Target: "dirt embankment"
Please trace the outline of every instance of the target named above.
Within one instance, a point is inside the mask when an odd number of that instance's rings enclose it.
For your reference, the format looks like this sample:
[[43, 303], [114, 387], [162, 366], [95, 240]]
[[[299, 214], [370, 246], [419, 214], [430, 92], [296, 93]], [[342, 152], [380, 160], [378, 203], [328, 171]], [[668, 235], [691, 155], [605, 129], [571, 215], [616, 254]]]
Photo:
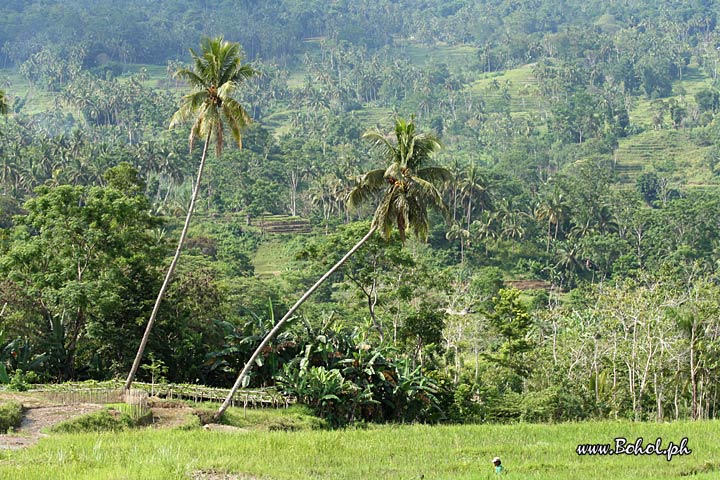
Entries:
[[78, 404], [75, 405], [33, 406], [25, 409], [21, 424], [17, 430], [13, 433], [0, 435], [0, 449], [13, 449], [22, 448], [36, 443], [40, 437], [44, 435], [43, 430], [66, 420], [102, 409], [102, 405], [90, 404]]
[[[63, 405], [51, 404], [35, 397], [15, 396], [4, 395], [3, 399], [10, 399], [21, 402], [25, 408], [20, 426], [13, 432], [0, 434], [0, 449], [20, 449], [34, 444], [41, 438], [47, 434], [43, 433], [49, 428], [61, 422], [104, 409], [103, 404], [87, 403], [71, 404]], [[151, 401], [152, 421], [150, 428], [173, 428], [187, 423], [188, 417], [194, 410], [179, 402]]]

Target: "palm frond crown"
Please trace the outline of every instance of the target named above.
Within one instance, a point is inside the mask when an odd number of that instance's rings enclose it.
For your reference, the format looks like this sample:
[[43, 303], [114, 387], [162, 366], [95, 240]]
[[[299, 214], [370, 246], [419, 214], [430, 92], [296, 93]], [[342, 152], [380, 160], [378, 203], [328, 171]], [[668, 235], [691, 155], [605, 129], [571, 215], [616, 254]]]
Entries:
[[395, 122], [394, 138], [387, 136], [376, 130], [365, 133], [363, 137], [380, 150], [387, 163], [385, 170], [373, 170], [362, 176], [348, 197], [350, 205], [358, 205], [373, 196], [383, 193], [375, 212], [372, 225], [379, 230], [382, 236], [387, 239], [396, 225], [399, 230], [401, 241], [405, 240], [407, 228], [412, 227], [416, 236], [426, 241], [429, 229], [428, 207], [438, 208], [444, 215], [449, 211], [443, 201], [440, 191], [441, 185], [453, 177], [447, 169], [428, 165], [432, 155], [442, 147], [435, 134], [417, 132], [413, 119], [407, 120], [398, 117]]
[[193, 123], [190, 133], [189, 141], [191, 150], [196, 139], [214, 137], [216, 153], [220, 154], [223, 147], [223, 130], [226, 125], [238, 146], [242, 146], [241, 130], [251, 123], [251, 118], [245, 109], [234, 97], [240, 84], [258, 73], [250, 66], [242, 63], [243, 56], [239, 44], [226, 41], [221, 37], [201, 39], [200, 52], [190, 50], [193, 61], [192, 68], [180, 68], [175, 74], [179, 79], [183, 80], [192, 88], [191, 92], [184, 96], [180, 107], [171, 119], [170, 128], [193, 117]]

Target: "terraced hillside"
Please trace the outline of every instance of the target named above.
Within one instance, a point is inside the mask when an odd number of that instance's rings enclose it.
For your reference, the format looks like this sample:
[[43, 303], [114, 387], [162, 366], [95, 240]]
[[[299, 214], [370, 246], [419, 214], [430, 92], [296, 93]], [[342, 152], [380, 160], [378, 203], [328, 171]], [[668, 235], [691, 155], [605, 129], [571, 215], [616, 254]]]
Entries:
[[720, 184], [720, 180], [714, 178], [704, 160], [711, 146], [702, 144], [687, 131], [679, 130], [652, 130], [621, 139], [618, 147], [614, 153], [615, 170], [621, 182], [627, 184], [634, 183], [643, 172], [655, 172], [664, 177], [675, 182], [686, 185], [697, 185]]
[[268, 216], [264, 216], [254, 220], [254, 225], [259, 226], [264, 233], [297, 234], [310, 233], [312, 229], [310, 222], [306, 219], [300, 217], [296, 217], [281, 215], [272, 215]]
[[515, 69], [506, 71], [499, 74], [486, 74], [471, 84], [468, 88], [469, 92], [485, 100], [490, 107], [494, 105], [501, 104], [504, 100], [508, 102], [511, 114], [528, 114], [544, 112], [548, 106], [544, 100], [539, 97], [539, 81], [533, 74], [534, 64], [529, 64]]

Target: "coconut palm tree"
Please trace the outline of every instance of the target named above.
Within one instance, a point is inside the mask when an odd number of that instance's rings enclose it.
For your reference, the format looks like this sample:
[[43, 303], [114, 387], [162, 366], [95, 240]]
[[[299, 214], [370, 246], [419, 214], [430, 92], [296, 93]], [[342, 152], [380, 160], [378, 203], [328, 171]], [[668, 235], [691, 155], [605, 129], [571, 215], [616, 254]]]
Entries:
[[171, 128], [193, 117], [193, 122], [189, 137], [189, 148], [192, 149], [197, 138], [204, 138], [204, 146], [185, 221], [174, 257], [168, 269], [149, 320], [132, 367], [125, 384], [125, 390], [129, 390], [139, 365], [160, 305], [176, 268], [198, 195], [209, 144], [214, 139], [216, 156], [220, 156], [223, 148], [223, 128], [228, 127], [238, 147], [242, 148], [241, 129], [252, 122], [245, 109], [234, 97], [239, 85], [257, 73], [254, 69], [242, 62], [242, 54], [239, 44], [225, 41], [222, 37], [201, 39], [201, 52], [190, 51], [194, 63], [192, 68], [182, 68], [177, 71], [176, 75], [192, 87], [192, 91], [184, 96], [182, 104], [170, 121]]
[[560, 226], [570, 214], [570, 209], [566, 202], [565, 198], [561, 192], [555, 190], [552, 195], [542, 200], [537, 206], [535, 212], [535, 216], [538, 221], [547, 221], [547, 239], [546, 252], [550, 251], [550, 242], [553, 237], [551, 231], [552, 224], [555, 224], [554, 239], [557, 240]]
[[453, 240], [460, 239], [460, 253], [461, 265], [464, 265], [464, 248], [466, 243], [469, 243], [470, 238], [470, 234], [469, 230], [463, 228], [463, 226], [458, 223], [454, 223], [445, 235], [448, 240]]
[[470, 230], [473, 208], [473, 200], [477, 201], [481, 209], [485, 210], [489, 208], [491, 204], [491, 197], [489, 191], [489, 183], [486, 176], [476, 165], [472, 164], [469, 168], [465, 176], [461, 182], [461, 194], [462, 198], [467, 200], [467, 207], [465, 212], [466, 218], [466, 229]]
[[5, 115], [8, 113], [9, 109], [8, 100], [4, 90], [0, 90], [0, 115]]
[[417, 132], [413, 119], [408, 121], [398, 117], [395, 121], [394, 139], [376, 131], [367, 132], [362, 136], [381, 150], [387, 164], [387, 168], [374, 170], [363, 175], [357, 185], [348, 196], [349, 203], [354, 206], [377, 196], [381, 196], [368, 233], [353, 247], [304, 294], [266, 336], [248, 360], [228, 395], [214, 417], [220, 418], [230, 404], [237, 390], [245, 380], [257, 357], [291, 316], [324, 281], [337, 270], [378, 231], [386, 241], [395, 227], [399, 230], [401, 241], [405, 241], [407, 229], [411, 227], [418, 238], [426, 241], [429, 229], [428, 208], [432, 206], [440, 209], [447, 218], [449, 214], [437, 185], [451, 179], [450, 172], [441, 167], [427, 166], [432, 154], [442, 148], [434, 134]]

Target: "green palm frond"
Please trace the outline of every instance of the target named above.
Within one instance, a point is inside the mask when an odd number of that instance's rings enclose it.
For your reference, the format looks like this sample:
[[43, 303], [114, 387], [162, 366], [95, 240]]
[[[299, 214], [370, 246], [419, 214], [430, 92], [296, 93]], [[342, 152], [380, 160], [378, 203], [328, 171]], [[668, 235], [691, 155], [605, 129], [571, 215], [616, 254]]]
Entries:
[[206, 101], [207, 93], [205, 90], [200, 90], [189, 94], [184, 97], [184, 102], [176, 112], [172, 116], [170, 124], [170, 128], [173, 128], [179, 124], [184, 122], [196, 114], [201, 105]]
[[224, 102], [230, 100], [235, 92], [239, 86], [237, 82], [233, 81], [225, 81], [227, 82], [219, 83], [220, 87], [218, 88], [217, 93], [218, 97]]
[[366, 173], [360, 177], [356, 186], [352, 189], [348, 195], [348, 205], [354, 208], [365, 202], [379, 192], [386, 183], [384, 176], [385, 170], [377, 169]]
[[250, 116], [240, 103], [231, 97], [228, 97], [223, 101], [222, 108], [224, 116], [230, 120], [229, 123], [233, 138], [240, 148], [242, 148], [241, 129], [249, 125], [252, 121]]
[[390, 161], [392, 161], [394, 156], [395, 148], [385, 136], [381, 132], [377, 131], [370, 131], [363, 134], [362, 138], [371, 142], [374, 148], [381, 150], [383, 156]]
[[[393, 197], [390, 220], [394, 216], [402, 244], [404, 243], [406, 238], [406, 231], [408, 227], [412, 225], [414, 227], [410, 222], [410, 210], [414, 199], [405, 195], [405, 193], [400, 186], [394, 189], [396, 194]], [[385, 233], [385, 240], [389, 239], [390, 232]]]
[[212, 131], [214, 127], [219, 127], [220, 121], [220, 113], [217, 107], [212, 103], [208, 103], [199, 108], [202, 114], [202, 125], [200, 131], [201, 135], [204, 136], [209, 135]]
[[[407, 120], [398, 117], [395, 121], [394, 138], [384, 135], [376, 130], [366, 132], [362, 137], [372, 143], [373, 147], [380, 150], [388, 164], [385, 170], [375, 170], [363, 177], [358, 185], [349, 195], [349, 203], [354, 205], [369, 198], [371, 194], [377, 193], [381, 186], [387, 186], [373, 217], [373, 226], [379, 230], [383, 238], [389, 239], [393, 229], [397, 227], [401, 240], [405, 241], [407, 229], [411, 227], [417, 237], [427, 240], [429, 230], [428, 207], [435, 207], [449, 217], [449, 211], [437, 186], [452, 179], [450, 172], [444, 168], [427, 166], [432, 154], [441, 149], [441, 144], [435, 135], [428, 133], [418, 133], [413, 119]], [[370, 188], [369, 178], [373, 179], [378, 188]]]
[[423, 179], [434, 184], [441, 183], [446, 183], [452, 181], [454, 177], [451, 172], [447, 169], [442, 167], [426, 167], [417, 170], [416, 177]]
[[187, 82], [191, 87], [196, 88], [207, 88], [206, 79], [197, 74], [192, 70], [185, 68], [181, 68], [175, 72], [175, 77], [180, 80]]
[[441, 149], [441, 144], [435, 135], [430, 133], [416, 133], [416, 128], [413, 120], [407, 121], [399, 116], [395, 123], [394, 142], [390, 141], [387, 136], [376, 130], [366, 132], [362, 137], [370, 141], [374, 147], [380, 149], [386, 160], [390, 163], [396, 163], [403, 169], [415, 170], [421, 167], [427, 161], [432, 154]]
[[394, 199], [392, 193], [392, 189], [389, 189], [388, 193], [382, 198], [373, 217], [372, 226], [378, 228], [382, 237], [387, 240], [389, 239], [396, 220], [393, 207]]
[[250, 66], [246, 64], [242, 64], [236, 70], [235, 78], [240, 78], [243, 80], [247, 80], [254, 76], [261, 76], [262, 74]]
[[242, 54], [239, 44], [225, 41], [222, 37], [201, 39], [200, 51], [190, 50], [193, 61], [193, 68], [181, 68], [176, 73], [177, 77], [184, 80], [192, 87], [193, 91], [183, 97], [183, 103], [171, 119], [170, 129], [194, 116], [194, 121], [190, 134], [190, 149], [192, 149], [196, 138], [214, 139], [216, 154], [220, 154], [223, 148], [224, 128], [227, 125], [235, 142], [241, 147], [241, 130], [252, 122], [247, 112], [234, 97], [241, 83], [257, 74], [253, 68], [242, 63]]
[[449, 218], [449, 209], [445, 203], [439, 190], [431, 183], [419, 177], [413, 177], [413, 181], [410, 187], [413, 195], [423, 200], [425, 206], [431, 206], [437, 208], [443, 215], [446, 219]]
[[417, 238], [427, 241], [429, 229], [429, 221], [427, 213], [427, 207], [422, 203], [418, 197], [409, 197], [407, 217]]
[[384, 172], [384, 177], [386, 180], [393, 179], [399, 179], [405, 176], [402, 171], [403, 170], [399, 164], [395, 163], [391, 163], [388, 167]]
[[431, 134], [420, 134], [412, 139], [412, 149], [411, 154], [407, 161], [407, 167], [414, 169], [418, 169], [422, 167], [423, 163], [427, 161], [432, 154], [438, 151], [442, 148], [438, 138]]

